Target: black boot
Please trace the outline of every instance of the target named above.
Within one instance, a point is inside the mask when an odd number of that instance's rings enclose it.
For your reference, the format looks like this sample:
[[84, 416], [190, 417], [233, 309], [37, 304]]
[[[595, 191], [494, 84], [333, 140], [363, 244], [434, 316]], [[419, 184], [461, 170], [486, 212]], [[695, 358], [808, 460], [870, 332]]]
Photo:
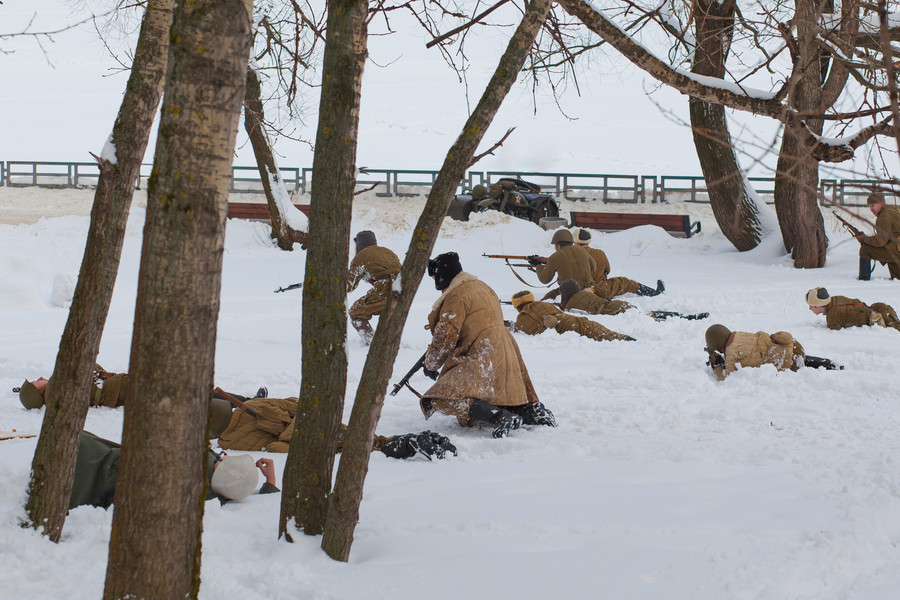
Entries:
[[554, 414], [540, 402], [535, 402], [515, 407], [509, 407], [509, 410], [521, 416], [525, 425], [545, 425], [554, 427], [558, 426]]
[[858, 279], [860, 280], [869, 281], [871, 276], [872, 266], [871, 259], [862, 257], [860, 257], [859, 262], [859, 274]]
[[651, 288], [643, 284], [639, 284], [639, 287], [636, 293], [641, 296], [655, 296], [660, 294], [664, 292], [665, 290], [664, 282], [662, 280], [658, 280], [656, 289]]
[[468, 418], [478, 421], [486, 422], [494, 426], [491, 437], [500, 438], [507, 436], [510, 431], [520, 428], [523, 422], [522, 417], [503, 408], [495, 406], [480, 400], [473, 400], [470, 406], [468, 414]]

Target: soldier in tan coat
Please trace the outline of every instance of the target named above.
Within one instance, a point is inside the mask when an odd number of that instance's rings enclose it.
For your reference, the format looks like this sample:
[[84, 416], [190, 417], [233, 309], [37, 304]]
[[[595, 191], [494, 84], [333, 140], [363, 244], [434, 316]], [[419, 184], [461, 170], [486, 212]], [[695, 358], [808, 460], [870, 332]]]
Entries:
[[[98, 407], [117, 408], [125, 405], [126, 399], [126, 393], [127, 373], [114, 373], [106, 371], [99, 365], [95, 365], [90, 395], [90, 407]], [[25, 380], [18, 390], [20, 401], [26, 409], [38, 409], [44, 406], [44, 397], [49, 380], [43, 377], [33, 381]]]
[[349, 265], [348, 282], [348, 293], [356, 289], [362, 280], [372, 285], [372, 289], [352, 305], [348, 312], [352, 325], [361, 335], [366, 345], [370, 343], [374, 334], [370, 321], [373, 316], [382, 314], [391, 298], [393, 282], [399, 273], [402, 266], [396, 254], [388, 248], [377, 246], [375, 234], [367, 229], [358, 233], [354, 240], [356, 247], [356, 254]]
[[867, 202], [870, 211], [876, 216], [875, 233], [869, 236], [860, 233], [857, 238], [861, 245], [859, 254], [860, 258], [859, 275], [859, 280], [869, 280], [871, 275], [871, 260], [876, 260], [888, 266], [891, 279], [900, 279], [900, 210], [895, 206], [886, 206], [883, 193], [875, 192], [868, 197]]
[[[531, 256], [527, 258], [541, 283], [550, 283], [555, 275], [560, 282], [569, 279], [574, 279], [584, 288], [590, 287], [593, 281], [591, 274], [596, 269], [596, 263], [589, 253], [583, 249], [575, 246], [571, 232], [566, 229], [558, 229], [554, 234], [551, 241], [556, 251], [546, 260], [536, 256]], [[557, 287], [547, 293], [543, 299], [554, 298], [559, 295], [559, 288]]]
[[[561, 282], [560, 289], [561, 293], [559, 306], [565, 311], [579, 311], [590, 314], [614, 315], [619, 314], [635, 307], [625, 301], [606, 298], [599, 296], [592, 290], [582, 290], [575, 280], [570, 279]], [[677, 317], [690, 320], [706, 319], [709, 313], [685, 314], [672, 311], [657, 310], [649, 312], [649, 316], [658, 321], [666, 320], [670, 317]]]
[[830, 296], [824, 287], [818, 287], [807, 291], [806, 300], [810, 310], [815, 314], [825, 314], [827, 328], [835, 330], [851, 327], [870, 326], [890, 327], [900, 331], [900, 321], [895, 310], [890, 305], [879, 302], [868, 305], [857, 299], [836, 295]]
[[[591, 233], [588, 229], [580, 228], [576, 233], [574, 240], [575, 245], [584, 249], [592, 256], [597, 266], [592, 273], [593, 289], [597, 295], [606, 298], [610, 298], [627, 293], [635, 293], [642, 296], [657, 296], [665, 290], [665, 286], [662, 280], [658, 280], [655, 289], [625, 277], [609, 277], [610, 269], [610, 264], [605, 252], [599, 249], [590, 247]], [[590, 286], [581, 285], [585, 289]]]
[[706, 350], [709, 355], [708, 365], [712, 368], [715, 375], [720, 381], [739, 368], [754, 367], [770, 364], [780, 371], [789, 369], [794, 372], [805, 365], [805, 353], [801, 344], [793, 338], [790, 333], [782, 331], [770, 335], [764, 332], [751, 333], [732, 331], [719, 323], [708, 328], [705, 335], [706, 343]]
[[[298, 403], [298, 398], [260, 398], [247, 400], [242, 408], [234, 411], [227, 401], [214, 399], [212, 407], [211, 433], [216, 433], [217, 424], [224, 422], [228, 425], [218, 435], [218, 446], [227, 450], [256, 451], [286, 453], [294, 430]], [[374, 435], [372, 451], [377, 450], [392, 458], [407, 458], [420, 454], [429, 459], [433, 456], [442, 459], [447, 452], [457, 455], [456, 449], [449, 439], [431, 431], [392, 436]], [[342, 452], [347, 426], [342, 424], [338, 435], [337, 452]]]
[[625, 301], [612, 299], [598, 295], [591, 289], [582, 289], [575, 280], [569, 279], [561, 282], [560, 287], [560, 307], [566, 311], [578, 310], [589, 314], [610, 315], [620, 314], [634, 307]]
[[448, 252], [437, 256], [428, 262], [428, 273], [434, 280], [436, 289], [442, 292], [427, 320], [433, 338], [424, 357], [424, 373], [437, 381], [422, 397], [421, 407], [427, 419], [436, 411], [453, 416], [465, 427], [484, 421], [493, 426], [492, 437], [503, 437], [524, 424], [556, 426], [555, 417], [538, 399], [517, 344], [504, 324], [499, 299], [492, 289], [473, 275], [463, 272], [456, 252]]
[[534, 300], [533, 294], [529, 291], [521, 291], [512, 296], [512, 304], [519, 313], [513, 327], [515, 331], [520, 331], [529, 335], [537, 335], [551, 328], [561, 334], [568, 331], [573, 331], [583, 336], [599, 341], [635, 341], [632, 337], [613, 331], [585, 317], [581, 317], [565, 313], [552, 303]]

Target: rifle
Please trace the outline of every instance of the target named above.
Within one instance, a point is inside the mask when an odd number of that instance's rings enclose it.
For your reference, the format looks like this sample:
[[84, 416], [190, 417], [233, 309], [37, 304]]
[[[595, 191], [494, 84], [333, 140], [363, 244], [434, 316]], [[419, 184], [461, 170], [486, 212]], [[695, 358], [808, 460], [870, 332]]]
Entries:
[[819, 357], [808, 355], [806, 355], [804, 363], [806, 367], [818, 368], [822, 367], [828, 370], [844, 370], [844, 365], [838, 365], [831, 360], [826, 358]]
[[395, 396], [400, 390], [405, 385], [418, 396], [420, 396], [408, 383], [411, 377], [424, 366], [424, 362], [426, 353], [424, 353], [413, 366], [399, 382], [394, 385], [393, 389], [390, 393], [391, 396]]
[[296, 283], [290, 285], [286, 287], [280, 288], [275, 290], [274, 293], [284, 292], [292, 290], [301, 288], [302, 287], [302, 283]]
[[214, 393], [219, 395], [246, 413], [253, 417], [257, 417], [258, 413], [253, 409], [249, 407], [242, 401], [234, 397], [217, 386], [214, 391]]
[[[535, 255], [512, 255], [490, 254], [483, 253], [482, 257], [505, 259], [508, 264], [513, 267], [531, 267], [540, 264], [545, 264], [548, 262], [548, 258]], [[510, 264], [509, 260], [523, 260], [528, 261], [528, 264]]]
[[862, 231], [855, 227], [846, 220], [840, 216], [837, 212], [833, 210], [832, 213], [848, 230], [855, 237], [862, 235], [864, 235]]

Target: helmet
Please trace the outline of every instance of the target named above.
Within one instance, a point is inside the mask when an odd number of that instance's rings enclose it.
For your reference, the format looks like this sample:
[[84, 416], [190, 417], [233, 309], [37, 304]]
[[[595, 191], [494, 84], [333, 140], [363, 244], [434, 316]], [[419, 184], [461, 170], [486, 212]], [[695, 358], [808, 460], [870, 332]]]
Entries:
[[479, 199], [484, 197], [488, 195], [488, 191], [486, 187], [481, 184], [473, 186], [471, 194], [474, 199]]
[[221, 398], [212, 398], [209, 410], [209, 438], [213, 439], [218, 437], [223, 433], [230, 423], [232, 416], [233, 407], [229, 401]]
[[551, 240], [551, 244], [556, 244], [562, 242], [574, 243], [574, 239], [571, 232], [567, 229], [562, 228], [556, 230]]
[[43, 395], [32, 382], [25, 380], [19, 390], [19, 398], [22, 405], [27, 409], [38, 409], [44, 406], [45, 401]]
[[707, 351], [717, 351], [724, 347], [728, 340], [732, 332], [726, 326], [719, 324], [714, 324], [708, 328], [705, 335], [706, 347]]
[[806, 299], [807, 304], [812, 307], [819, 307], [826, 306], [830, 303], [831, 298], [827, 291], [824, 287], [818, 287], [811, 289], [807, 292]]

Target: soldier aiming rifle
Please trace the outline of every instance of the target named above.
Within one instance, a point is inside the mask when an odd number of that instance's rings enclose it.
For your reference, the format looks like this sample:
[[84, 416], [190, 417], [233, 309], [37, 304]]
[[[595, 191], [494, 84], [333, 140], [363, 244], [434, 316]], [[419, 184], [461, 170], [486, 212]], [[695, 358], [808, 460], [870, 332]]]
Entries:
[[886, 206], [884, 195], [878, 191], [868, 195], [867, 202], [868, 208], [876, 218], [874, 225], [875, 233], [869, 236], [851, 225], [833, 211], [838, 220], [850, 231], [860, 244], [859, 259], [859, 271], [858, 280], [869, 280], [871, 276], [872, 264], [873, 259], [888, 266], [890, 279], [900, 279], [900, 210], [895, 206]]

